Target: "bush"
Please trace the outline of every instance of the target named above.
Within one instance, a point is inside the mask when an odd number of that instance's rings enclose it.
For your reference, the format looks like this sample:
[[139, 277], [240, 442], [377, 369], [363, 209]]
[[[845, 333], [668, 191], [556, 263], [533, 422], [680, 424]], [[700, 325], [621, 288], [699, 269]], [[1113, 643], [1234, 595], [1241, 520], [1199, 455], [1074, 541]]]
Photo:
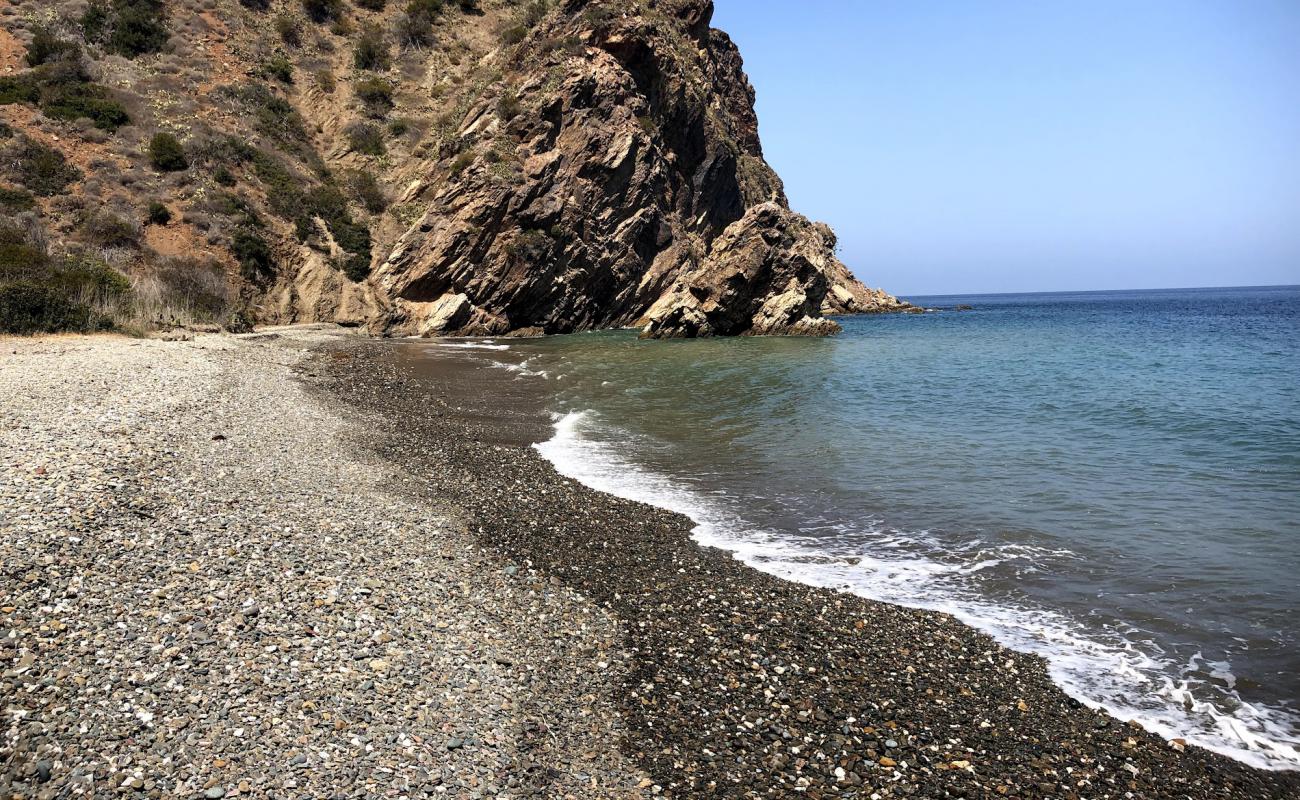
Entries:
[[92, 0], [80, 19], [80, 25], [84, 36], [87, 41], [101, 41], [107, 32], [112, 20], [112, 10], [107, 0]]
[[476, 156], [471, 152], [467, 151], [459, 154], [453, 161], [450, 166], [450, 170], [453, 175], [461, 173], [474, 162]]
[[75, 302], [53, 287], [32, 283], [22, 282], [10, 284], [0, 284], [0, 333], [26, 335], [47, 332], [83, 332], [106, 326], [87, 304]]
[[263, 72], [266, 76], [287, 84], [293, 84], [293, 66], [287, 57], [277, 54], [268, 60], [263, 66]]
[[29, 227], [26, 231], [14, 224], [0, 223], [0, 332], [22, 334], [65, 331], [85, 331], [111, 327], [111, 320], [96, 311], [94, 306], [106, 304], [129, 291], [129, 281], [101, 261], [75, 256], [53, 261], [44, 249], [43, 234], [38, 227]]
[[310, 140], [305, 121], [286, 99], [275, 95], [266, 85], [251, 83], [236, 90], [237, 96], [252, 107], [256, 129], [270, 137], [282, 148], [297, 155], [317, 169], [323, 168], [318, 155], [309, 145]]
[[432, 42], [433, 36], [432, 18], [422, 16], [415, 16], [408, 14], [400, 14], [394, 24], [394, 33], [401, 48], [417, 48], [425, 46]]
[[497, 113], [501, 119], [508, 122], [518, 116], [521, 110], [521, 102], [516, 92], [508, 89], [502, 95], [499, 99], [497, 105]]
[[189, 165], [185, 155], [184, 148], [176, 137], [169, 133], [159, 132], [152, 137], [149, 144], [149, 157], [151, 165], [157, 170], [164, 172], [174, 172], [186, 170]]
[[354, 93], [364, 104], [367, 114], [374, 118], [381, 118], [394, 108], [393, 89], [387, 82], [375, 75], [358, 81], [354, 85]]
[[111, 26], [107, 41], [107, 48], [112, 52], [131, 58], [161, 50], [167, 42], [168, 33], [164, 23], [166, 11], [162, 0], [113, 0]]
[[78, 61], [61, 61], [41, 67], [36, 73], [40, 88], [40, 108], [45, 115], [55, 119], [74, 120], [82, 118], [89, 119], [94, 126], [103, 130], [114, 131], [129, 123], [130, 119], [123, 105], [112, 98], [111, 93], [107, 88], [91, 82]]
[[315, 22], [320, 23], [339, 18], [342, 12], [342, 0], [302, 0], [302, 6], [308, 17]]
[[26, 60], [29, 66], [35, 67], [58, 60], [77, 58], [81, 54], [77, 44], [59, 39], [55, 33], [47, 26], [37, 26], [34, 31], [33, 38], [27, 49]]
[[240, 265], [243, 278], [262, 286], [274, 276], [274, 262], [271, 250], [266, 241], [256, 232], [245, 229], [239, 229], [232, 236], [231, 252]]
[[359, 69], [379, 71], [386, 70], [392, 65], [388, 47], [382, 29], [375, 25], [367, 25], [357, 40], [354, 51], [354, 65]]
[[381, 11], [385, 8], [386, 4], [385, 0], [354, 0], [359, 7], [372, 11]]
[[40, 90], [35, 80], [35, 76], [30, 73], [25, 74], [0, 76], [0, 105], [4, 105], [24, 103], [34, 105], [39, 103], [40, 97]]
[[133, 248], [138, 246], [139, 230], [133, 222], [109, 211], [102, 211], [90, 217], [82, 226], [82, 234], [86, 241], [103, 248]]
[[49, 118], [71, 120], [87, 118], [98, 128], [113, 131], [130, 121], [124, 106], [112, 99], [108, 89], [90, 81], [78, 58], [62, 58], [42, 65], [26, 73], [0, 77], [0, 104], [25, 103], [39, 106]]
[[234, 186], [237, 182], [235, 176], [224, 166], [220, 166], [213, 172], [213, 180], [219, 185], [227, 187]]
[[0, 187], [0, 207], [12, 212], [18, 212], [30, 210], [35, 207], [35, 199], [33, 195], [23, 190]]
[[347, 278], [355, 282], [359, 283], [365, 280], [369, 275], [372, 270], [368, 261], [364, 261], [354, 256], [352, 256], [343, 261], [342, 270]]
[[353, 123], [346, 128], [345, 132], [351, 149], [356, 152], [374, 156], [381, 156], [385, 154], [386, 149], [382, 130], [378, 126], [367, 123]]
[[37, 196], [47, 197], [64, 192], [68, 186], [82, 178], [81, 170], [68, 163], [61, 152], [23, 136], [16, 147], [12, 148], [7, 159], [11, 178]]
[[371, 172], [360, 170], [354, 170], [347, 174], [347, 185], [352, 197], [372, 214], [382, 213], [387, 207], [389, 200], [381, 185]]
[[504, 28], [501, 33], [501, 38], [503, 43], [508, 46], [516, 45], [523, 41], [528, 35], [528, 28], [521, 23], [515, 23]]
[[281, 15], [276, 17], [274, 25], [278, 35], [285, 44], [295, 48], [301, 46], [301, 33], [298, 24], [292, 17], [285, 15]]
[[433, 25], [436, 18], [441, 14], [444, 4], [443, 0], [410, 0], [403, 15], [396, 20], [395, 31], [399, 41], [404, 47], [420, 47], [430, 44], [433, 38]]
[[171, 221], [172, 215], [167, 206], [161, 202], [157, 201], [151, 201], [147, 207], [146, 218], [146, 222], [151, 225], [165, 226]]
[[240, 0], [241, 5], [255, 11], [266, 11], [270, 5], [270, 0]]
[[319, 89], [327, 94], [332, 94], [336, 88], [336, 82], [332, 73], [327, 69], [321, 69], [315, 75], [316, 83]]
[[235, 296], [220, 266], [214, 263], [185, 258], [167, 258], [156, 265], [154, 276], [158, 284], [157, 304], [169, 314], [189, 317], [212, 322], [226, 319], [235, 300]]

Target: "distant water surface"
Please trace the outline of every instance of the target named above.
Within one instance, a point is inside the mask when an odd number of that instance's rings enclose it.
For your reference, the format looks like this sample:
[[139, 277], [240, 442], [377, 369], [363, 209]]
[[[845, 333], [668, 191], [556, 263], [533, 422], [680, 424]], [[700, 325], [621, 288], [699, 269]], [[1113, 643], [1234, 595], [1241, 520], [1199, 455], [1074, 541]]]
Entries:
[[925, 306], [973, 305], [972, 311], [848, 318], [839, 338], [643, 342], [627, 331], [508, 343], [509, 350], [483, 350], [483, 358], [542, 385], [557, 419], [555, 437], [538, 447], [561, 471], [600, 489], [685, 512], [699, 524], [695, 535], [775, 574], [907, 605], [948, 611], [1014, 647], [1045, 655], [1055, 677], [1071, 694], [1172, 737], [1180, 736], [1263, 767], [1300, 767], [1300, 287], [908, 298]]

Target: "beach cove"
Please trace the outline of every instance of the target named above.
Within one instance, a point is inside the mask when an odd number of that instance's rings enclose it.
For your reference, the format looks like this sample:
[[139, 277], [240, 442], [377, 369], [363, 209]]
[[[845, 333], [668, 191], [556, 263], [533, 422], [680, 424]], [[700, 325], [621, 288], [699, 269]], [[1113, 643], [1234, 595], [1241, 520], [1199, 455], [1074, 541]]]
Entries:
[[596, 492], [560, 475], [529, 446], [552, 435], [543, 404], [515, 394], [509, 372], [454, 373], [436, 387], [400, 367], [387, 343], [323, 327], [177, 342], [63, 338], [6, 343], [6, 456], [5, 694], [12, 716], [5, 738], [6, 788], [42, 797], [125, 785], [148, 793], [219, 797], [242, 793], [435, 796], [922, 797], [1288, 797], [1298, 791], [1295, 774], [1257, 770], [1198, 748], [1170, 742], [1072, 700], [1053, 683], [1041, 659], [1010, 651], [946, 614], [908, 609], [774, 578], [692, 541], [685, 517]]

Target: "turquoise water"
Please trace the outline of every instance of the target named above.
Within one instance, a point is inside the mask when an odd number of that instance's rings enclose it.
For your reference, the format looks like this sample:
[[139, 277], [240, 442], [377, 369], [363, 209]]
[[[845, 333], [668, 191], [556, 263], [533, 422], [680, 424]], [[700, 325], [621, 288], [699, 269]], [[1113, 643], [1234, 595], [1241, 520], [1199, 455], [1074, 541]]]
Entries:
[[1181, 736], [1265, 767], [1300, 768], [1300, 387], [1300, 287], [908, 298], [928, 306], [973, 305], [973, 311], [845, 319], [843, 336], [821, 340], [772, 339], [642, 342], [627, 332], [588, 334], [509, 344], [484, 356], [544, 386], [557, 419], [556, 437], [538, 447], [561, 470], [598, 488], [680, 510], [696, 519], [698, 540], [730, 548], [751, 564], [788, 577], [900, 603], [949, 611], [1012, 646], [1046, 655], [1056, 679], [1074, 695], [1172, 737]]

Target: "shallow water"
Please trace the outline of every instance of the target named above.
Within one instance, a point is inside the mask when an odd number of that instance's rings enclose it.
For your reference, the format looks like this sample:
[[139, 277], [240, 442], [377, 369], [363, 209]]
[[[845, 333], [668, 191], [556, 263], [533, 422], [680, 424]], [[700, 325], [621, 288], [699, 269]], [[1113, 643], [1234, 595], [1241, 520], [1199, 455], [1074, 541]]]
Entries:
[[698, 522], [697, 539], [733, 550], [751, 564], [791, 578], [903, 604], [946, 610], [1015, 647], [1046, 655], [1055, 678], [1074, 695], [1172, 737], [1180, 736], [1260, 766], [1300, 769], [1300, 619], [1300, 288], [910, 298], [929, 306], [974, 305], [973, 311], [845, 319], [843, 336], [821, 340], [773, 339], [643, 342], [626, 332], [557, 337], [478, 351], [483, 359], [543, 387], [557, 420], [556, 436], [538, 447], [561, 471], [600, 489], [685, 512]]

